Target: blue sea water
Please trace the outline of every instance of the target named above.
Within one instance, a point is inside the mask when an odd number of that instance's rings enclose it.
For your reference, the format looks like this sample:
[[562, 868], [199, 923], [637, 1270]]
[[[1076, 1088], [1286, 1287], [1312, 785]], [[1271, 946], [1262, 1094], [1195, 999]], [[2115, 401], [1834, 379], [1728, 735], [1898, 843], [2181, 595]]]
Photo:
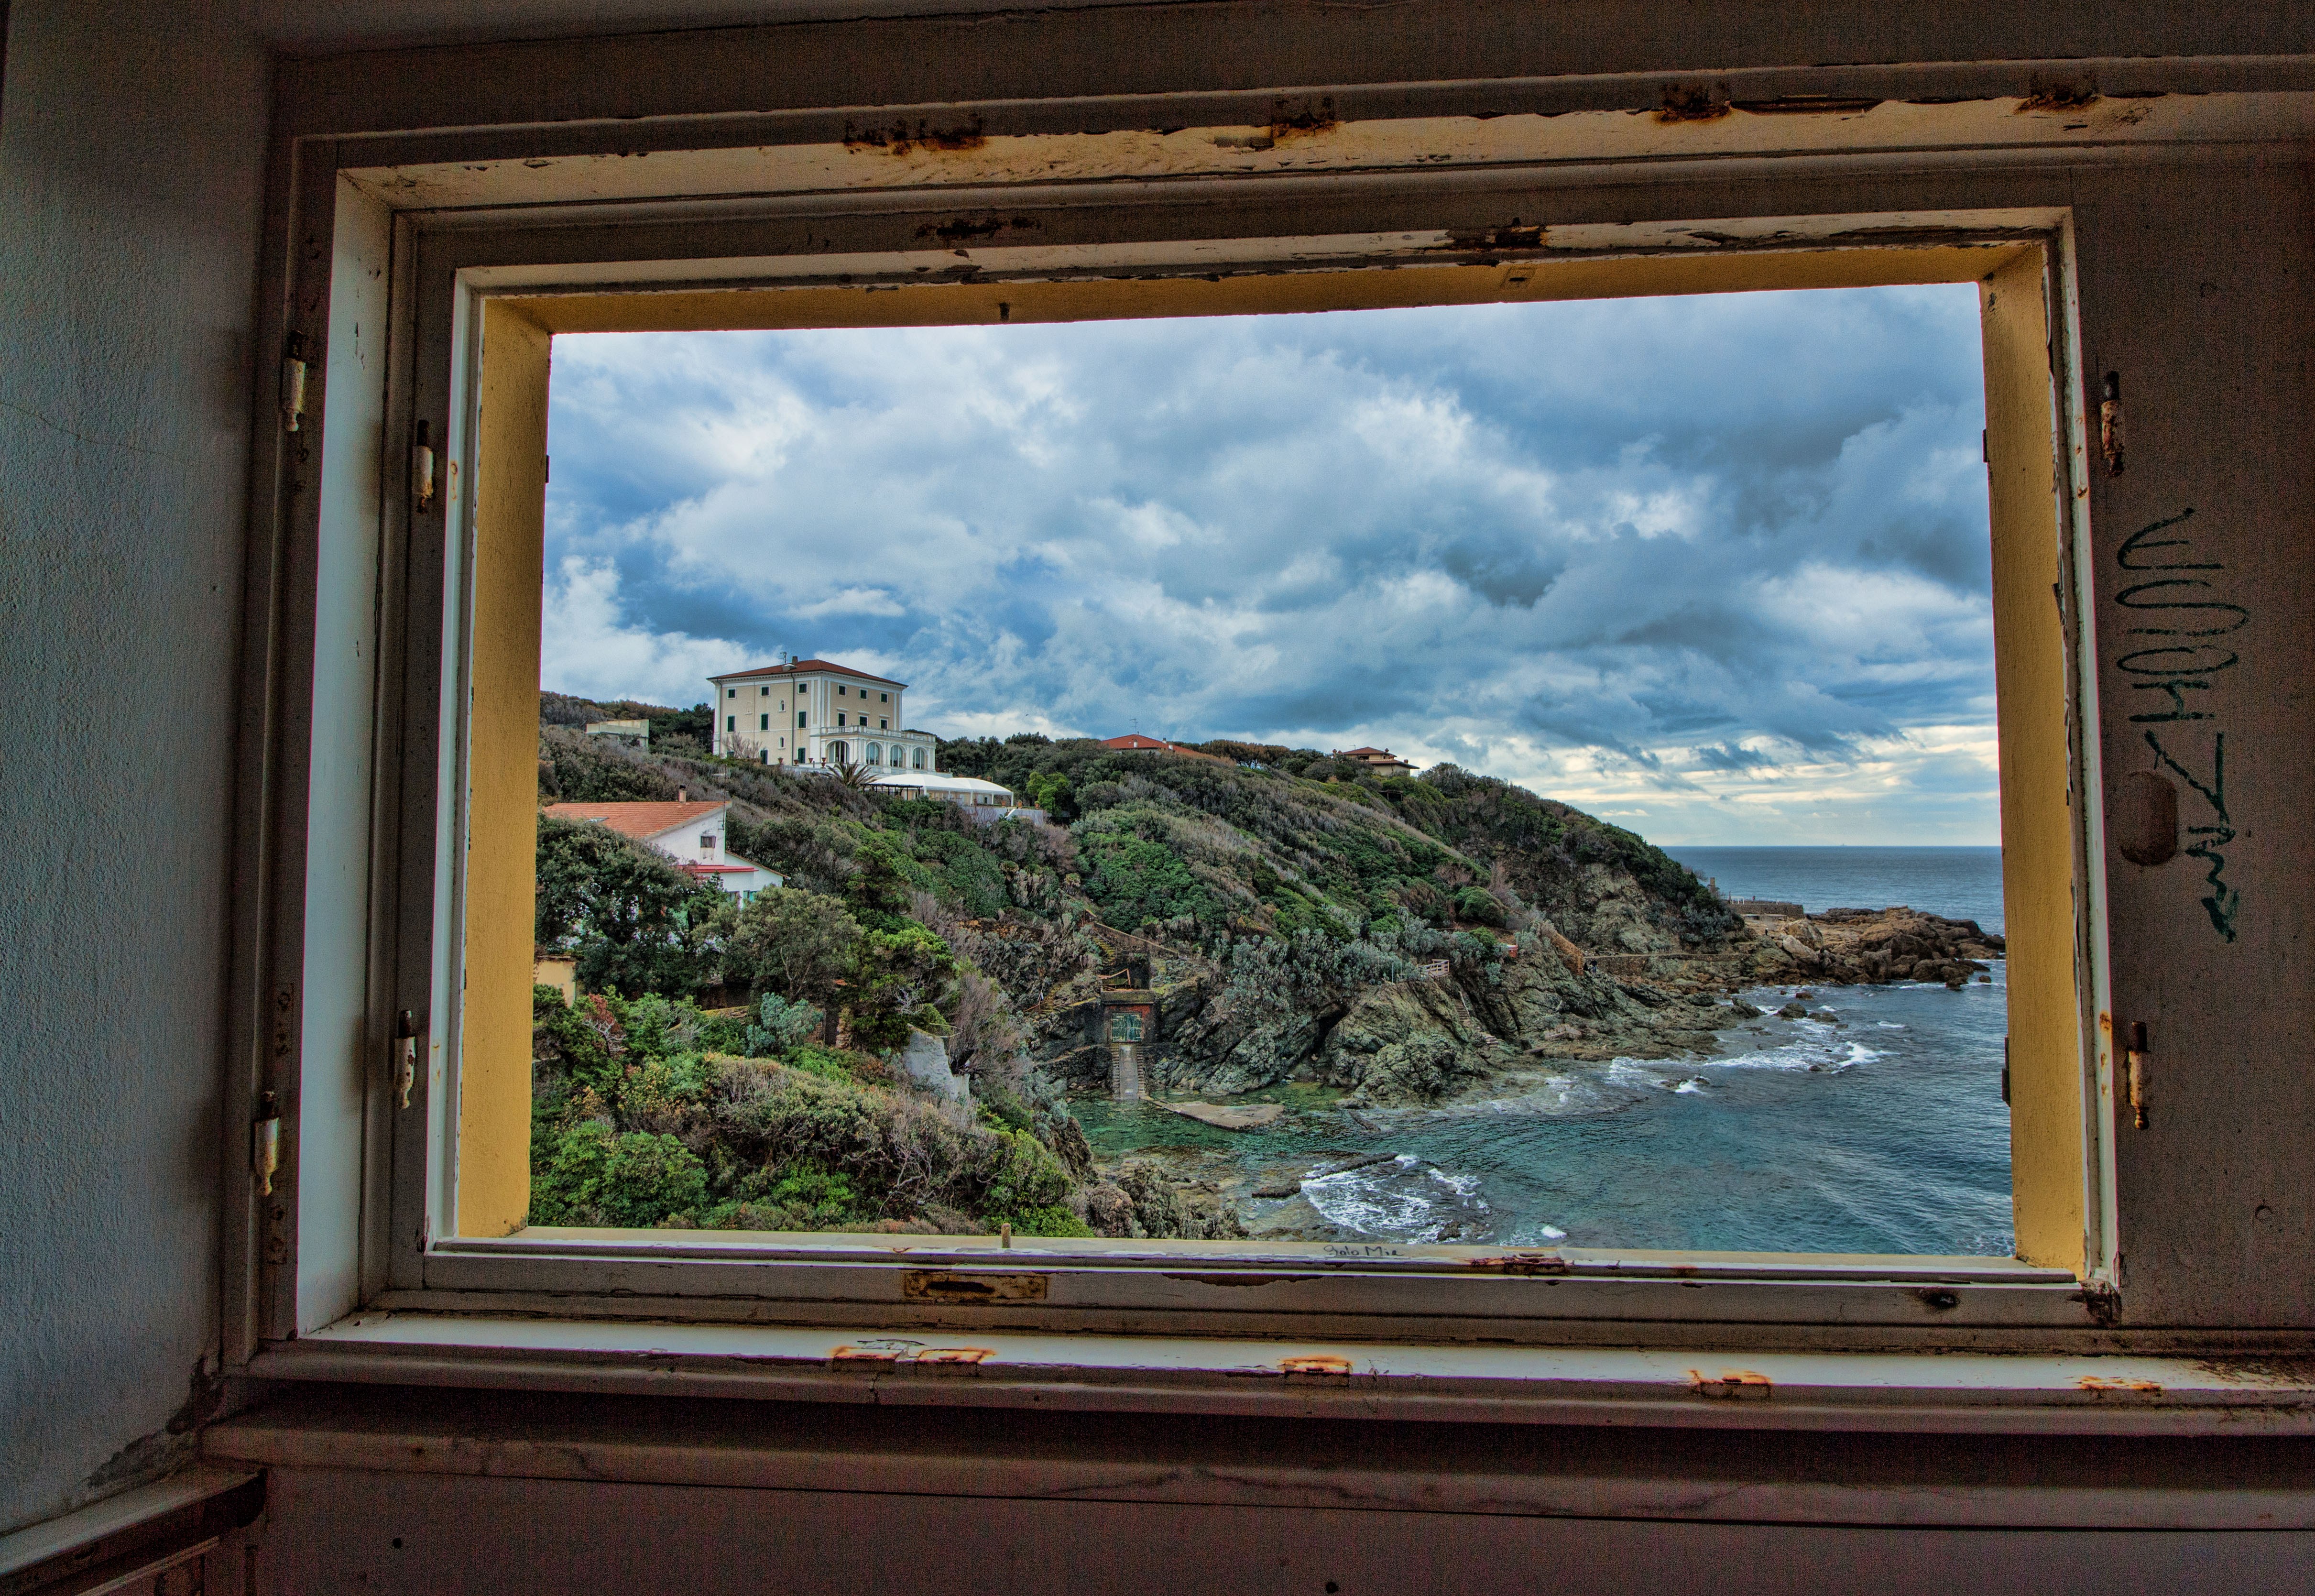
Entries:
[[[1220, 1156], [1247, 1171], [1317, 1170], [1378, 1151], [1394, 1159], [1308, 1181], [1302, 1193], [1341, 1232], [1379, 1239], [1710, 1250], [2007, 1255], [2013, 1250], [2007, 1109], [1999, 1091], [2006, 1010], [2006, 966], [1995, 962], [1990, 984], [1814, 989], [1810, 1008], [1832, 1019], [1778, 1020], [1772, 1011], [1800, 988], [1761, 989], [1746, 996], [1770, 1015], [1726, 1028], [1713, 1058], [1555, 1066], [1551, 1076], [1488, 1103], [1346, 1113], [1313, 1087], [1264, 1093], [1299, 1109], [1274, 1129], [1248, 1133], [1213, 1130], [1151, 1106], [1080, 1102], [1078, 1114], [1103, 1155], [1168, 1147]], [[1934, 848], [1667, 849], [1733, 895], [1798, 900], [1810, 909], [1897, 905], [2000, 927], [2000, 850]], [[1276, 1203], [1249, 1198], [1241, 1206], [1256, 1228]]]
[[1663, 850], [1699, 875], [1716, 881], [1724, 896], [1799, 901], [1809, 913], [1846, 907], [1878, 909], [1898, 904], [1954, 918], [1976, 920], [1983, 928], [1999, 933], [2003, 927], [2000, 847], [1673, 847]]

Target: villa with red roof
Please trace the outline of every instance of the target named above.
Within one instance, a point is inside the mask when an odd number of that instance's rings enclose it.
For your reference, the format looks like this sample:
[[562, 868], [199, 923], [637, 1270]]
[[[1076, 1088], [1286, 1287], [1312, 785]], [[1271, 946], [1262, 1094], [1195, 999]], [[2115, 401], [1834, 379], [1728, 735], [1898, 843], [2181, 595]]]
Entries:
[[1386, 749], [1362, 747], [1348, 750], [1334, 750], [1330, 757], [1355, 762], [1379, 774], [1390, 775], [1412, 775], [1415, 767], [1409, 762], [1395, 755]]
[[1224, 763], [1230, 763], [1218, 756], [1135, 732], [1101, 740], [1100, 747], [1116, 751], [1166, 752], [1184, 758], [1211, 760]]
[[936, 738], [928, 732], [906, 729], [901, 713], [905, 684], [814, 658], [756, 668], [709, 678], [714, 715], [714, 753], [763, 763], [822, 768], [850, 763], [866, 766], [873, 774], [902, 771], [932, 773], [936, 768]]
[[764, 890], [785, 884], [782, 875], [730, 852], [724, 845], [728, 802], [683, 801], [670, 802], [560, 802], [545, 806], [545, 813], [562, 820], [599, 823], [668, 857], [686, 872], [707, 881], [744, 901]]

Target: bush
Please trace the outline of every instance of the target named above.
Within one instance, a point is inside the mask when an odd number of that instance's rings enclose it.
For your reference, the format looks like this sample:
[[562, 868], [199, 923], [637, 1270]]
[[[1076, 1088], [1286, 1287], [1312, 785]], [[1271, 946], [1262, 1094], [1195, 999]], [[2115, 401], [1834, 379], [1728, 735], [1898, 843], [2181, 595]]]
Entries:
[[699, 1157], [672, 1136], [635, 1132], [619, 1134], [599, 1121], [589, 1119], [562, 1133], [547, 1150], [543, 1167], [535, 1170], [528, 1222], [544, 1225], [594, 1225], [631, 1228], [652, 1227], [672, 1216], [694, 1214], [706, 1204], [706, 1171]]
[[767, 990], [758, 1006], [758, 1022], [746, 1025], [744, 1045], [746, 1057], [761, 1057], [783, 1054], [808, 1041], [820, 1028], [823, 1019], [821, 1011], [806, 1002], [789, 1000]]
[[1017, 1234], [1050, 1237], [1090, 1237], [1097, 1233], [1065, 1206], [1056, 1204], [1034, 1210], [1012, 1217], [1008, 1221]]
[[1483, 887], [1467, 885], [1457, 892], [1453, 900], [1453, 913], [1458, 920], [1501, 927], [1507, 923], [1504, 908]]
[[1133, 929], [1147, 920], [1164, 921], [1184, 916], [1206, 918], [1213, 915], [1213, 900], [1180, 855], [1162, 842], [1111, 832], [1099, 832], [1079, 838], [1094, 872], [1086, 887], [1107, 923], [1123, 929]]

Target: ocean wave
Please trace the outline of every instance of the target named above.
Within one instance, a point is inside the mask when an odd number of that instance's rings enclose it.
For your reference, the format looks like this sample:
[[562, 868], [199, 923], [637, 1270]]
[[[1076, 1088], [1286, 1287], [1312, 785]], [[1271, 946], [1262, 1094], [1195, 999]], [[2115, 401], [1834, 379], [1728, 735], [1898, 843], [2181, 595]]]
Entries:
[[1756, 1051], [1699, 1060], [1699, 1067], [1707, 1069], [1779, 1069], [1836, 1073], [1885, 1057], [1885, 1051], [1839, 1036], [1832, 1026], [1800, 1021], [1796, 1028], [1804, 1032], [1792, 1041]]
[[1450, 1172], [1404, 1152], [1388, 1162], [1305, 1180], [1301, 1193], [1329, 1224], [1360, 1236], [1410, 1243], [1487, 1239], [1493, 1220], [1477, 1175]]

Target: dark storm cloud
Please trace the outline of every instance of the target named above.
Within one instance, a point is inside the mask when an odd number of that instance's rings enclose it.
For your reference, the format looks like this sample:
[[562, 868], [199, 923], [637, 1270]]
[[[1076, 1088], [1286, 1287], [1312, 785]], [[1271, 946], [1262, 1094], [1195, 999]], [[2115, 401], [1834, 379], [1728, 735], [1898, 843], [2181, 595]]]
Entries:
[[909, 720], [942, 732], [1148, 731], [1337, 745], [1369, 740], [1513, 776], [1594, 807], [1621, 793], [1654, 818], [1735, 808], [1764, 825], [1800, 803], [1902, 817], [1908, 790], [1991, 793], [1990, 614], [1974, 297], [1967, 287], [1071, 325], [557, 340], [551, 443], [549, 686], [692, 701], [704, 671], [794, 651], [838, 658], [910, 681]]

